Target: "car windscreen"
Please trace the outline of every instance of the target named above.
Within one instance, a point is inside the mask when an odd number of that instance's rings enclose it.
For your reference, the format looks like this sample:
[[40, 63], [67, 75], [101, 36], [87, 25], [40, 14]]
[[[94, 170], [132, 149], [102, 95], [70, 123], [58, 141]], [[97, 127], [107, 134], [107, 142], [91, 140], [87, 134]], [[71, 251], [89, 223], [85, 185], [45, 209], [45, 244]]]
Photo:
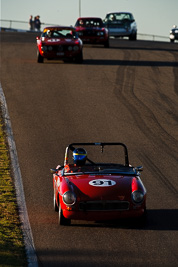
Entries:
[[134, 168], [132, 167], [127, 167], [123, 165], [119, 164], [106, 164], [98, 163], [94, 165], [92, 164], [86, 164], [82, 166], [77, 166], [74, 164], [70, 164], [64, 167], [63, 175], [80, 175], [84, 174], [97, 175], [109, 175], [113, 174], [124, 175], [136, 175], [136, 172]]
[[103, 23], [101, 19], [81, 19], [77, 21], [76, 26], [79, 26], [88, 28], [93, 27], [103, 27]]
[[134, 19], [132, 14], [130, 13], [110, 13], [112, 14], [108, 14], [106, 17], [105, 22], [106, 22], [110, 23], [119, 21], [122, 22], [133, 21]]
[[53, 38], [77, 38], [77, 33], [74, 31], [70, 29], [48, 29], [50, 30], [46, 30], [42, 33], [42, 37]]

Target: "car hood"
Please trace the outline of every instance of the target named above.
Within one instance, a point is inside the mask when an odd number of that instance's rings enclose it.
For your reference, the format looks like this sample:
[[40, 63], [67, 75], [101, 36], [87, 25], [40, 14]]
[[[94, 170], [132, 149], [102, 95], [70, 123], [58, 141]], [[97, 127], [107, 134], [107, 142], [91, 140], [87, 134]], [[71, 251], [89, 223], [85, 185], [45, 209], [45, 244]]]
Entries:
[[81, 198], [94, 199], [118, 199], [122, 200], [127, 199], [130, 197], [131, 193], [131, 185], [133, 177], [134, 176], [112, 175], [74, 175], [66, 178], [70, 181], [71, 187], [72, 185], [78, 197], [79, 195]]

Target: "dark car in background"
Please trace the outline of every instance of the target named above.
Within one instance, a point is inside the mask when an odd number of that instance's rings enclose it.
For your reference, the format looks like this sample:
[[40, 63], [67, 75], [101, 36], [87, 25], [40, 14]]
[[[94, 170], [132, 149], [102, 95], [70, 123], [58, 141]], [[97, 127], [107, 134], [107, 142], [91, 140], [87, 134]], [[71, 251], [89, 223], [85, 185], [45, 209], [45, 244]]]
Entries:
[[104, 22], [105, 26], [108, 29], [109, 35], [110, 36], [117, 38], [115, 37], [128, 37], [130, 41], [131, 40], [136, 40], [137, 38], [137, 25], [134, 18], [132, 13], [128, 12], [112, 12], [107, 14], [103, 22]]
[[170, 42], [175, 42], [173, 41], [178, 40], [178, 27], [175, 25], [174, 25], [170, 32]]
[[102, 19], [97, 17], [82, 17], [78, 18], [75, 24], [75, 27], [79, 37], [83, 42], [85, 44], [101, 44], [105, 46], [103, 47], [109, 47], [109, 38], [108, 31], [104, 26]]

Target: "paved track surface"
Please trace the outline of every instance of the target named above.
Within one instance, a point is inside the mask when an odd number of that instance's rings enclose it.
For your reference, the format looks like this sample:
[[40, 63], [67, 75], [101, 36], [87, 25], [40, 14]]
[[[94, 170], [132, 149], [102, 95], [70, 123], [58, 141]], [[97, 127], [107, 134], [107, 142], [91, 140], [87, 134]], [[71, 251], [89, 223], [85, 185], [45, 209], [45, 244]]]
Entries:
[[[111, 48], [88, 46], [84, 47], [84, 65], [68, 64], [58, 61], [47, 61], [43, 64], [36, 64], [36, 47], [34, 34], [20, 33], [1, 33], [1, 67], [0, 80], [5, 94], [17, 149], [23, 180], [28, 211], [38, 258], [40, 266], [175, 266], [178, 262], [178, 177], [177, 173], [178, 163], [178, 44], [140, 41], [132, 42], [125, 40], [111, 40]], [[115, 141], [127, 143], [129, 151], [131, 164], [144, 166], [142, 179], [147, 189], [148, 195], [147, 199], [148, 221], [146, 226], [142, 228], [129, 223], [107, 224], [89, 222], [73, 221], [71, 227], [58, 227], [58, 214], [53, 211], [53, 200], [52, 177], [48, 170], [63, 162], [65, 148], [70, 142], [83, 142], [104, 141]]]

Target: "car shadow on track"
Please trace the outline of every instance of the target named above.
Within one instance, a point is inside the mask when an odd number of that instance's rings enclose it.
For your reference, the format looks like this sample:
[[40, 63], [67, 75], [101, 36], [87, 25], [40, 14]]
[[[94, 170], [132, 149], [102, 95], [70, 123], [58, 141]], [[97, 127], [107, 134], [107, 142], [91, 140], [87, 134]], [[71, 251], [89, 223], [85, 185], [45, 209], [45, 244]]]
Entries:
[[178, 223], [177, 225], [178, 219], [178, 209], [159, 209], [155, 210], [147, 210], [147, 218], [145, 222], [140, 222], [139, 219], [124, 219], [116, 221], [104, 222], [88, 223], [90, 222], [80, 224], [80, 220], [79, 222], [78, 220], [76, 224], [73, 220], [71, 226], [90, 227], [118, 228], [123, 229], [127, 229], [148, 230], [154, 230], [159, 231], [157, 230], [164, 231], [178, 231]]
[[[173, 44], [168, 42], [150, 41], [142, 41], [144, 40], [133, 41], [118, 39], [110, 39], [110, 43], [109, 50], [134, 50], [153, 51], [160, 51], [173, 52], [177, 52], [178, 50], [178, 43], [173, 43]], [[92, 48], [99, 49], [103, 49], [103, 47], [99, 45], [84, 45], [84, 48], [88, 49]], [[108, 48], [104, 48], [107, 49], [108, 51]]]
[[92, 65], [113, 66], [135, 66], [140, 67], [138, 66], [153, 67], [178, 67], [178, 62], [162, 61], [146, 61], [128, 60], [123, 60], [105, 59], [85, 59], [83, 63], [86, 65]]

